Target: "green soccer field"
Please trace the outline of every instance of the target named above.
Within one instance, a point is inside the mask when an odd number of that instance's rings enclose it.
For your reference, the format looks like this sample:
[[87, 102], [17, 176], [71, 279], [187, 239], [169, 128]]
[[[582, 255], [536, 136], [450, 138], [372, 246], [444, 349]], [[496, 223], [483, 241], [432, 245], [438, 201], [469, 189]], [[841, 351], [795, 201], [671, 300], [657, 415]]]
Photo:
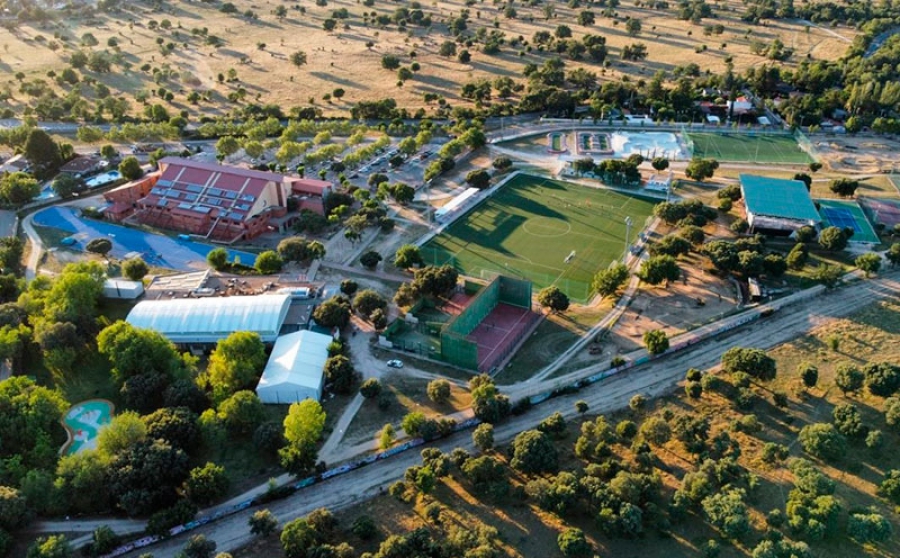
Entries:
[[747, 162], [770, 163], [806, 164], [814, 161], [809, 154], [802, 150], [793, 136], [785, 135], [756, 135], [742, 134], [688, 133], [694, 145], [693, 155], [698, 157], [715, 159], [721, 162]]
[[538, 289], [554, 284], [574, 300], [584, 302], [590, 297], [590, 284], [595, 273], [624, 255], [627, 215], [632, 221], [630, 240], [633, 244], [652, 212], [654, 202], [608, 190], [592, 188], [570, 183], [519, 174], [496, 193], [456, 221], [441, 234], [423, 246], [421, 251], [427, 265], [452, 265], [464, 275], [487, 279], [498, 273], [531, 280]]

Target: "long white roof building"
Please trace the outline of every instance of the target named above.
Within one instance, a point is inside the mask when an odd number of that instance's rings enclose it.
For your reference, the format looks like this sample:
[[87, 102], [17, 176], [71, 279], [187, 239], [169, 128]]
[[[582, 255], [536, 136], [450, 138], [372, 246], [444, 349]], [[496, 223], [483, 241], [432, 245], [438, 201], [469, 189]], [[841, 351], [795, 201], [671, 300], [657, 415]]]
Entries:
[[126, 321], [136, 327], [156, 330], [176, 344], [204, 344], [215, 343], [236, 331], [250, 331], [259, 334], [263, 341], [270, 343], [275, 341], [287, 316], [291, 300], [290, 295], [262, 295], [254, 296], [215, 297], [144, 301], [137, 304], [127, 316]]

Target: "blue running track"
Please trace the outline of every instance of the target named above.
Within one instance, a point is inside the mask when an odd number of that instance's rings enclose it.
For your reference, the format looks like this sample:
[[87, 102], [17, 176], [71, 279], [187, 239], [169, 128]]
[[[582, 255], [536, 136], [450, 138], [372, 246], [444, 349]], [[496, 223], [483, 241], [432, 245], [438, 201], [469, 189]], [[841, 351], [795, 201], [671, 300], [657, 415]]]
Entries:
[[[154, 266], [183, 271], [201, 270], [207, 268], [206, 255], [217, 246], [142, 231], [100, 221], [90, 220], [79, 217], [75, 210], [65, 207], [52, 207], [37, 212], [34, 216], [34, 225], [55, 228], [69, 233], [82, 235], [75, 247], [82, 249], [92, 239], [102, 237], [108, 238], [113, 244], [111, 255], [118, 259], [123, 259], [125, 255], [134, 252], [139, 252], [147, 263]], [[255, 264], [256, 254], [228, 249], [229, 261], [233, 261], [237, 256], [241, 264], [251, 266]]]

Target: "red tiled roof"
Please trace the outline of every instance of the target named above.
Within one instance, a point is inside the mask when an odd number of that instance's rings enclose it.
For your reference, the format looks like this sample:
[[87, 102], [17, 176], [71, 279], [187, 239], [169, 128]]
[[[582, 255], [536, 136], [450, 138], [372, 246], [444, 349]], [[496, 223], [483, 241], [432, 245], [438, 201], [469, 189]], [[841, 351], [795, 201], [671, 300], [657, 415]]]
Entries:
[[292, 192], [296, 194], [311, 194], [319, 196], [323, 196], [325, 191], [333, 185], [330, 182], [321, 180], [302, 178], [289, 178]]
[[82, 156], [75, 158], [63, 165], [60, 169], [61, 172], [81, 172], [89, 170], [97, 166], [100, 161], [99, 159], [92, 157], [86, 157]]
[[239, 167], [222, 165], [211, 163], [207, 163], [176, 157], [165, 157], [158, 162], [162, 165], [176, 165], [181, 167], [200, 170], [202, 171], [227, 173], [233, 175], [261, 179], [267, 181], [282, 182], [285, 177], [280, 174], [261, 171]]

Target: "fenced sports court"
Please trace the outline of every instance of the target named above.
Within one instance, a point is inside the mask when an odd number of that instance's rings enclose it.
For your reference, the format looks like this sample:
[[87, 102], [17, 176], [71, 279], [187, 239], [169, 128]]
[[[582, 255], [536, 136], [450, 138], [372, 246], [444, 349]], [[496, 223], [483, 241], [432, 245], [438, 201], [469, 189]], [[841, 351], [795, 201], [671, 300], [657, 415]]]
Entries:
[[[532, 281], [536, 290], [554, 284], [575, 301], [584, 302], [590, 298], [592, 276], [620, 258], [649, 222], [656, 201], [605, 189], [594, 188], [522, 174], [513, 178], [500, 190], [457, 220], [444, 231], [420, 248], [427, 265], [452, 265], [464, 275], [488, 280], [500, 274]], [[630, 228], [626, 223], [626, 216], [631, 222]]]
[[868, 216], [876, 223], [883, 224], [886, 228], [891, 229], [900, 223], [900, 200], [884, 198], [860, 197], [858, 199], [860, 204], [865, 210]]
[[730, 133], [698, 132], [690, 132], [686, 131], [682, 132], [694, 157], [714, 159], [723, 162], [779, 163], [788, 164], [807, 164], [814, 161], [813, 157], [801, 147], [794, 135], [755, 130]]
[[828, 199], [815, 200], [819, 207], [819, 212], [826, 226], [833, 226], [841, 228], [851, 228], [854, 232], [851, 241], [877, 244], [880, 240], [873, 227], [856, 201]]

